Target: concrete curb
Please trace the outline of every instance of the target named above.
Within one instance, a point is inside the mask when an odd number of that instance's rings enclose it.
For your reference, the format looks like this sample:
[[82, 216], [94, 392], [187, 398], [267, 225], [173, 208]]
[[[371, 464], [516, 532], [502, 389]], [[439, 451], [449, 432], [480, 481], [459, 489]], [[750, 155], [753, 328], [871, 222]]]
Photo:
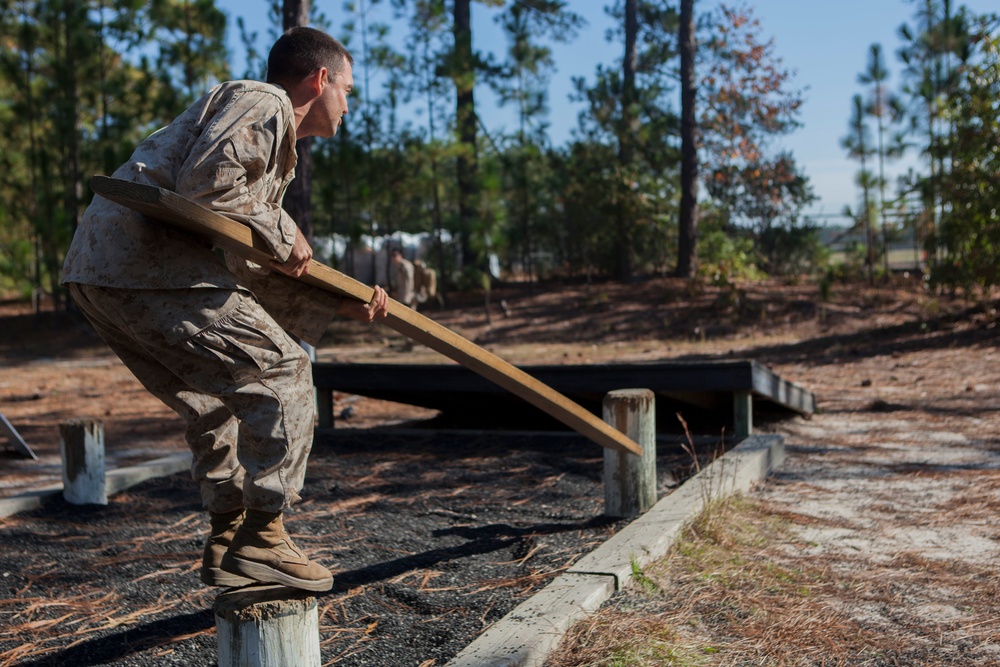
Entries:
[[[142, 464], [110, 470], [106, 474], [106, 492], [108, 496], [152, 478], [165, 476], [190, 469], [192, 458], [191, 453], [187, 452], [152, 460]], [[63, 492], [63, 484], [53, 484], [32, 491], [7, 498], [0, 499], [0, 518], [41, 507], [46, 501]]]
[[639, 570], [663, 556], [678, 537], [683, 527], [713, 501], [748, 489], [782, 464], [784, 457], [784, 444], [781, 435], [752, 435], [661, 500], [651, 509], [579, 561], [568, 571], [501, 619], [455, 657], [444, 667], [541, 667], [572, 624], [597, 610], [614, 592], [628, 586], [635, 568]]

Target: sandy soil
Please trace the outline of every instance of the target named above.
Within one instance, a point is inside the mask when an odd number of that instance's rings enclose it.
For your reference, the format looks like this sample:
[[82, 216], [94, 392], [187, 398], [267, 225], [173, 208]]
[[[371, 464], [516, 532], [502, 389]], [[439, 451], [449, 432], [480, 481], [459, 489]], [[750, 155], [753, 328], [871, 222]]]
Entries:
[[[742, 562], [787, 576], [792, 591], [782, 591], [782, 583], [762, 585], [773, 572], [719, 586], [708, 583], [716, 576], [677, 554], [649, 572], [662, 588], [651, 596], [635, 589], [615, 597], [583, 634], [608, 623], [638, 631], [677, 633], [686, 647], [712, 647], [710, 655], [698, 651], [695, 665], [922, 665], [1000, 665], [1000, 438], [1000, 384], [995, 371], [1000, 358], [996, 302], [977, 306], [928, 298], [907, 303], [874, 300], [862, 290], [857, 295], [858, 311], [850, 311], [844, 299], [834, 311], [857, 319], [832, 324], [832, 331], [814, 330], [795, 341], [759, 345], [749, 353], [815, 392], [820, 411], [810, 419], [790, 418], [764, 427], [785, 437], [788, 456], [784, 466], [753, 492], [754, 512], [744, 520], [766, 523], [776, 518], [791, 525], [791, 535], [766, 544], [728, 545], [726, 567]], [[580, 647], [568, 645], [549, 667], [588, 665]], [[673, 619], [665, 627], [647, 619]]]
[[[459, 299], [431, 316], [515, 363], [594, 363], [604, 361], [743, 357], [756, 359], [817, 394], [820, 411], [812, 420], [787, 419], [761, 427], [785, 434], [791, 455], [785, 468], [759, 493], [798, 517], [814, 552], [793, 555], [820, 559], [859, 552], [865, 564], [891, 570], [900, 553], [992, 564], [998, 534], [992, 519], [997, 392], [993, 366], [997, 352], [996, 309], [932, 296], [914, 287], [839, 286], [828, 303], [819, 302], [816, 286], [775, 284], [693, 289], [681, 281], [657, 280], [634, 285], [613, 284], [506, 290], [492, 294], [488, 311], [480, 297]], [[473, 637], [616, 528], [600, 520], [599, 453], [573, 442], [515, 443], [495, 440], [400, 444], [369, 429], [429, 417], [425, 410], [338, 395], [354, 408], [351, 437], [317, 448], [309, 490], [314, 501], [296, 518], [310, 548], [336, 566], [340, 584], [324, 603], [324, 658], [332, 664], [441, 665]], [[199, 512], [190, 483], [181, 475], [132, 489], [104, 509], [83, 513], [60, 504], [0, 522], [0, 573], [8, 594], [0, 600], [0, 664], [187, 664], [211, 643], [210, 593], [194, 585], [193, 562], [200, 547]], [[38, 463], [5, 454], [0, 496], [58, 478], [58, 422], [69, 417], [98, 416], [105, 421], [109, 459], [116, 466], [183, 449], [180, 422], [144, 392], [83, 323], [50, 312], [36, 317], [9, 303], [0, 315], [0, 409], [39, 454]], [[390, 330], [340, 323], [331, 329], [320, 359], [427, 361], [438, 357], [427, 350], [404, 351], [401, 338]], [[932, 577], [910, 605], [914, 614], [952, 616], [959, 607], [936, 595]], [[683, 472], [683, 459], [663, 458], [663, 482]], [[399, 525], [388, 518], [405, 508]], [[348, 536], [330, 545], [328, 534]]]

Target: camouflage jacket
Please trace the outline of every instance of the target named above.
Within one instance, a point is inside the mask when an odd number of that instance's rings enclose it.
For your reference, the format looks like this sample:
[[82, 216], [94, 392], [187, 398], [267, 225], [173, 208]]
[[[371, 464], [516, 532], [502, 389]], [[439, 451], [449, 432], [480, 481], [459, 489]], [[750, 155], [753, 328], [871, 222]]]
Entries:
[[[276, 258], [283, 261], [289, 256], [296, 236], [296, 224], [280, 205], [297, 163], [293, 106], [283, 88], [255, 81], [237, 81], [220, 84], [186, 110], [169, 125], [152, 134], [138, 146], [129, 160], [112, 174], [117, 178], [163, 187], [252, 227], [266, 242]], [[207, 243], [97, 195], [85, 212], [64, 261], [62, 281], [121, 288], [176, 289], [208, 287], [252, 290], [283, 327], [310, 341], [316, 339], [328, 323], [338, 300], [292, 280], [273, 280], [263, 272], [255, 272], [241, 260], [230, 257], [224, 263]], [[178, 325], [191, 334], [202, 324], [198, 321]]]

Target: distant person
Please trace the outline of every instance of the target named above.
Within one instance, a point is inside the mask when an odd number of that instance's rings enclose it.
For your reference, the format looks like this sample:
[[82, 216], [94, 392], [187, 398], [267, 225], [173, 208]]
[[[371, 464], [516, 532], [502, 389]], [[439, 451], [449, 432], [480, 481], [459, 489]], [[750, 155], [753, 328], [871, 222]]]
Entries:
[[387, 295], [377, 285], [370, 303], [338, 297], [291, 279], [307, 272], [313, 250], [280, 204], [297, 165], [296, 140], [308, 136], [333, 137], [342, 121], [353, 85], [352, 58], [340, 42], [313, 28], [290, 29], [275, 42], [268, 56], [267, 82], [235, 81], [219, 84], [167, 126], [144, 140], [114, 177], [168, 189], [253, 228], [277, 259], [262, 267], [228, 254], [224, 264], [206, 241], [98, 196], [87, 209], [66, 256], [63, 278], [80, 308], [108, 344], [147, 389], [174, 410], [187, 422], [186, 438], [193, 454], [192, 473], [210, 517], [210, 534], [204, 548], [201, 581], [212, 586], [240, 586], [261, 582], [323, 592], [332, 588], [332, 574], [298, 549], [283, 526], [283, 512], [299, 500], [314, 429], [315, 405], [309, 357], [285, 330], [315, 345], [335, 313], [368, 323], [387, 315]]
[[417, 302], [416, 298], [414, 265], [404, 257], [401, 248], [392, 248], [391, 256], [390, 294], [394, 299], [411, 308], [416, 309]]
[[414, 274], [415, 293], [416, 302], [422, 304], [435, 299], [439, 305], [442, 305], [437, 289], [437, 274], [436, 270], [428, 266], [420, 259], [413, 260]]

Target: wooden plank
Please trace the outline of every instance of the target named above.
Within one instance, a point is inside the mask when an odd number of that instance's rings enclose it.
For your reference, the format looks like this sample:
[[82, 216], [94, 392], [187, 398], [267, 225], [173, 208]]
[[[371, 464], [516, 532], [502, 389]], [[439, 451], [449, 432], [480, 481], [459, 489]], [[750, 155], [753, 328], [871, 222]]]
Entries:
[[38, 457], [30, 448], [20, 435], [5, 417], [0, 412], [0, 431], [4, 432], [16, 450], [25, 456], [29, 457], [34, 460], [38, 460]]
[[754, 362], [752, 369], [753, 375], [752, 388], [755, 393], [769, 398], [776, 403], [787, 407], [804, 415], [812, 415], [815, 411], [815, 397], [811, 392], [796, 384], [783, 379], [765, 366]]
[[[113, 495], [152, 478], [167, 476], [180, 472], [190, 470], [192, 458], [190, 451], [153, 460], [138, 465], [108, 470], [106, 474], [106, 494]], [[28, 492], [5, 498], [0, 498], [0, 519], [18, 513], [37, 509], [50, 499], [63, 493], [64, 488], [62, 483], [43, 486]]]
[[[641, 446], [569, 399], [509, 363], [405, 305], [390, 299], [386, 325], [450, 358], [525, 400], [601, 446], [642, 455]], [[265, 266], [273, 259], [263, 240], [246, 226], [165, 189], [96, 175], [90, 182], [91, 188], [98, 194], [159, 220], [180, 227], [209, 239], [216, 245]], [[313, 260], [308, 271], [300, 280], [311, 285], [366, 302], [373, 297], [373, 288]]]

